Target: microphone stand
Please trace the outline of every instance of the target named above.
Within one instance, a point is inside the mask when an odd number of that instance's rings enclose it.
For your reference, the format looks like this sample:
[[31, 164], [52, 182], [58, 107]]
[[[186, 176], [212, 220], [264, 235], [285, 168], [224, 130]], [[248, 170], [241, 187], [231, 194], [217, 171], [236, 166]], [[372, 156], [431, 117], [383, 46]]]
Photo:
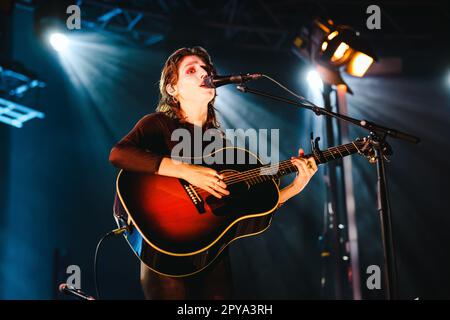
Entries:
[[385, 166], [386, 155], [392, 154], [392, 150], [390, 146], [386, 141], [386, 137], [388, 136], [416, 144], [420, 142], [420, 138], [391, 128], [388, 128], [366, 120], [360, 120], [319, 107], [303, 97], [299, 102], [261, 91], [249, 88], [242, 84], [236, 87], [240, 91], [244, 93], [250, 93], [268, 98], [313, 111], [318, 116], [323, 115], [345, 121], [369, 131], [370, 135], [369, 142], [375, 152], [375, 156], [370, 159], [372, 163], [376, 161], [377, 167], [377, 211], [379, 212], [381, 224], [381, 233], [383, 245], [384, 267], [384, 276], [386, 299], [389, 300], [398, 298], [397, 280], [397, 267], [393, 239], [393, 235], [391, 221], [391, 213]]

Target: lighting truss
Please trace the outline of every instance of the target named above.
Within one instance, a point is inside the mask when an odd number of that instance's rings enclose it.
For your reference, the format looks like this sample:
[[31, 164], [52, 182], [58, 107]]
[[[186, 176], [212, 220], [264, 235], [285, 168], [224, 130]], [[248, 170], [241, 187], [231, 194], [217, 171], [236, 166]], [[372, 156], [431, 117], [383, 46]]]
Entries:
[[6, 98], [0, 98], [0, 122], [19, 128], [21, 128], [25, 122], [35, 118], [44, 118], [44, 113], [35, 110], [31, 108], [7, 99], [7, 98], [12, 99], [10, 98], [18, 99], [22, 98], [26, 92], [34, 88], [38, 89], [47, 86], [44, 82], [19, 72], [0, 66], [0, 91]]

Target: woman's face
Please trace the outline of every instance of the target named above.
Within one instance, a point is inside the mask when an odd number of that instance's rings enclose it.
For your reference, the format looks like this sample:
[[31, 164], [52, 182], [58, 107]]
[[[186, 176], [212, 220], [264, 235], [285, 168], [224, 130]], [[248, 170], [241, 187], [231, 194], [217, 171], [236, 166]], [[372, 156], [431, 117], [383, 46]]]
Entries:
[[208, 76], [206, 63], [198, 56], [193, 55], [184, 57], [181, 61], [178, 68], [178, 82], [173, 87], [174, 90], [172, 95], [176, 97], [181, 104], [186, 103], [189, 105], [206, 105], [215, 97], [215, 89], [204, 87], [203, 82], [204, 78]]

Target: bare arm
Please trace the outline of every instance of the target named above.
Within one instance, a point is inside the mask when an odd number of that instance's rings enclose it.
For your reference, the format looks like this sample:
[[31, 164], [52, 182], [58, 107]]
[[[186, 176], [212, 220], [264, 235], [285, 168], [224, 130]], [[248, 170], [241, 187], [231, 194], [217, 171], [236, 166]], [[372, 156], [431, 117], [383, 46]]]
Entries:
[[223, 176], [219, 174], [213, 169], [201, 166], [188, 164], [166, 157], [164, 157], [161, 162], [158, 170], [156, 174], [173, 177], [184, 179], [191, 184], [207, 191], [220, 199], [224, 195], [228, 195], [231, 193], [226, 189], [226, 185], [223, 181]]
[[[317, 166], [315, 162], [314, 158], [305, 159], [305, 158], [300, 159], [294, 158], [290, 160], [297, 166], [298, 174], [292, 183], [284, 188], [280, 191], [279, 206], [280, 206], [288, 200], [294, 196], [300, 193], [306, 186], [309, 182], [312, 177], [317, 171]], [[299, 156], [305, 155], [303, 149], [299, 149]]]

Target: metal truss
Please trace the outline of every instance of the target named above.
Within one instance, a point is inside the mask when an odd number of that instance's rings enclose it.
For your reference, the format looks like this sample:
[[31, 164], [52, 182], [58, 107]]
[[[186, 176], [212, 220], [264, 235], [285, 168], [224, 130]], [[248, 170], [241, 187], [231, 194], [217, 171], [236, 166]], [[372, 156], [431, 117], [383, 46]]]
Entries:
[[24, 122], [28, 121], [35, 118], [41, 118], [41, 119], [45, 117], [44, 113], [34, 110], [28, 107], [22, 105], [15, 102], [0, 98], [0, 122], [8, 124], [18, 128], [22, 127]]
[[[193, 0], [130, 0], [126, 1], [112, 0], [78, 0], [82, 13], [82, 22], [86, 28], [107, 30], [130, 35], [133, 39], [146, 46], [151, 46], [180, 32], [191, 34], [198, 39], [204, 39], [210, 43], [220, 43], [232, 46], [264, 50], [289, 51], [293, 41], [302, 27], [309, 27], [314, 18], [333, 19], [339, 24], [348, 24], [363, 32], [362, 36], [381, 43], [389, 42], [390, 46], [404, 50], [406, 45], [417, 51], [416, 41], [434, 41], [433, 33], [443, 33], [443, 29], [436, 25], [436, 21], [448, 21], [449, 14], [448, 5], [444, 0], [431, 3], [415, 0], [409, 1], [406, 8], [403, 2], [396, 0], [379, 1], [383, 17], [383, 27], [379, 31], [371, 32], [367, 29], [365, 23], [368, 16], [365, 9], [368, 5], [356, 0], [280, 0], [276, 1], [266, 0], [227, 0], [223, 1]], [[409, 16], [421, 16], [421, 28], [412, 25]], [[426, 12], [433, 12], [432, 20]]]
[[18, 128], [22, 127], [24, 122], [28, 121], [35, 118], [44, 118], [45, 114], [20, 104], [14, 101], [8, 100], [6, 98], [19, 99], [23, 97], [26, 92], [34, 88], [38, 89], [45, 87], [45, 83], [33, 77], [24, 74], [20, 72], [11, 70], [11, 69], [0, 66], [0, 92], [5, 98], [0, 98], [0, 121]]
[[0, 92], [4, 92], [10, 96], [19, 98], [23, 96], [25, 92], [33, 88], [41, 88], [45, 87], [45, 83], [36, 79], [30, 77], [18, 72], [4, 68], [5, 67], [0, 66]]
[[[150, 46], [163, 40], [169, 36], [171, 32], [193, 30], [198, 34], [209, 35], [208, 41], [214, 41], [223, 43], [232, 42], [234, 46], [241, 47], [275, 50], [286, 49], [296, 30], [291, 23], [285, 20], [297, 21], [298, 17], [293, 13], [286, 15], [277, 14], [274, 10], [274, 3], [270, 4], [265, 1], [240, 1], [236, 0], [220, 1], [164, 1], [160, 0], [148, 1], [111, 1], [83, 0], [78, 2], [83, 16], [82, 23], [86, 27], [113, 31], [128, 34], [146, 46]], [[276, 6], [281, 9], [293, 1], [279, 1]]]

